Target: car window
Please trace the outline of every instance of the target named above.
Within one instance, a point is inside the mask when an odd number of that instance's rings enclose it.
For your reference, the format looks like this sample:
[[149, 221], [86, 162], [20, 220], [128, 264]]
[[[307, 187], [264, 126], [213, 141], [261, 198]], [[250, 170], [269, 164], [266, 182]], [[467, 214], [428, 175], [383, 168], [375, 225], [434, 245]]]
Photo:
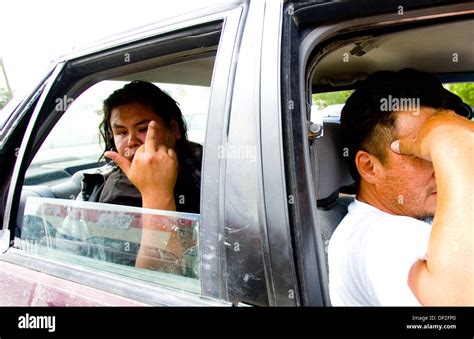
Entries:
[[[140, 208], [79, 201], [30, 197], [26, 201], [19, 247], [26, 252], [74, 264], [87, 266], [114, 273], [192, 292], [199, 293], [199, 244], [198, 240], [199, 228], [199, 215], [153, 210], [144, 210]], [[136, 268], [135, 265], [140, 247], [143, 227], [143, 221], [152, 217], [155, 229], [149, 230], [149, 250], [158, 253], [153, 257], [156, 262], [153, 270]]]
[[[322, 93], [316, 93], [312, 95], [311, 118], [309, 119], [313, 122], [319, 123], [325, 121], [332, 121], [336, 122], [340, 120], [340, 114], [348, 97], [353, 93], [353, 90], [348, 90], [346, 91], [342, 91]], [[474, 107], [474, 83], [468, 82], [463, 82], [461, 83], [443, 83], [443, 85], [446, 89], [459, 96], [463, 101], [463, 102], [471, 107]]]
[[189, 140], [200, 144], [204, 144], [207, 119], [207, 112], [210, 93], [210, 87], [203, 86], [187, 85], [171, 84], [157, 83], [156, 85], [163, 89], [173, 98], [178, 102], [186, 122], [187, 132]]
[[207, 113], [197, 113], [191, 112], [187, 114], [186, 113], [185, 117], [188, 130], [188, 136], [189, 140], [202, 144], [204, 143], [206, 126], [207, 124]]
[[[66, 111], [46, 138], [27, 170], [23, 192], [23, 218], [20, 222], [21, 228], [17, 233], [19, 247], [24, 251], [75, 264], [79, 264], [192, 292], [199, 293], [199, 214], [146, 210], [137, 207], [82, 201], [80, 195], [82, 175], [101, 171], [105, 163], [101, 156], [105, 149], [99, 131], [99, 125], [103, 118], [103, 102], [109, 95], [130, 82], [121, 80], [106, 80], [93, 85], [75, 99], [64, 96], [56, 100], [56, 109]], [[200, 143], [204, 142], [207, 112], [211, 87], [174, 83], [153, 82], [177, 102], [186, 120], [190, 140]], [[138, 253], [142, 243], [143, 220], [151, 218], [156, 229], [146, 231], [151, 233], [145, 238], [148, 243], [146, 256], [151, 251], [154, 263], [150, 269], [136, 267]], [[31, 191], [40, 192], [40, 196], [30, 195]]]
[[65, 113], [51, 131], [36, 154], [29, 167], [26, 176], [27, 183], [31, 181], [31, 177], [40, 173], [44, 170], [48, 170], [52, 168], [60, 169], [75, 164], [81, 164], [89, 162], [97, 162], [103, 150], [100, 144], [99, 132], [98, 127], [101, 120], [102, 110], [100, 98], [108, 92], [119, 88], [122, 83], [106, 82], [102, 82], [90, 88], [75, 100], [66, 96], [56, 99], [55, 104], [57, 109], [62, 109]]
[[339, 121], [341, 111], [347, 98], [352, 94], [353, 90], [346, 91], [342, 91], [323, 93], [317, 93], [312, 95], [312, 101], [310, 121], [321, 124], [324, 121]]
[[[67, 110], [46, 138], [27, 171], [25, 183], [30, 185], [58, 183], [69, 179], [58, 174], [72, 167], [90, 167], [96, 164], [100, 166], [101, 156], [104, 151], [104, 146], [100, 139], [99, 126], [103, 116], [102, 106], [104, 100], [114, 91], [124, 86], [128, 81], [107, 80], [94, 85], [75, 99], [64, 97], [57, 99], [55, 103], [58, 109]], [[156, 82], [155, 84], [167, 93], [177, 102], [186, 120], [188, 132], [188, 139], [202, 145], [204, 141], [207, 113], [200, 113], [207, 111], [211, 87], [190, 85], [162, 83]]]

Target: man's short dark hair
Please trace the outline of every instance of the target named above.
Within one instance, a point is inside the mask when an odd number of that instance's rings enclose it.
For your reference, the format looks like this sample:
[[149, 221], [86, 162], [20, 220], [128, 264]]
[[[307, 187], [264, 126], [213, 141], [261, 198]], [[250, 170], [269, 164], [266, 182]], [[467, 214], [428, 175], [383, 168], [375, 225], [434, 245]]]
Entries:
[[428, 73], [417, 71], [413, 69], [405, 69], [397, 72], [391, 71], [380, 71], [372, 74], [360, 85], [348, 99], [341, 113], [341, 135], [343, 147], [347, 151], [350, 171], [358, 186], [360, 180], [360, 176], [355, 165], [355, 155], [359, 150], [363, 150], [377, 157], [381, 162], [385, 163], [388, 148], [391, 142], [397, 139], [395, 124], [397, 110], [383, 109], [382, 103], [392, 100], [405, 101], [409, 99], [416, 99], [420, 106], [430, 107], [437, 109], [451, 109], [464, 116], [469, 116], [470, 108], [462, 102], [461, 98], [446, 90], [435, 76]]
[[110, 121], [112, 110], [123, 105], [135, 103], [139, 103], [151, 109], [156, 115], [161, 117], [169, 128], [173, 120], [177, 123], [181, 136], [176, 145], [179, 154], [179, 150], [188, 144], [185, 121], [176, 101], [154, 84], [147, 82], [136, 80], [113, 92], [108, 98], [104, 100], [103, 107], [104, 115], [99, 127], [100, 132], [105, 144], [105, 148], [104, 152], [112, 150], [117, 151], [115, 146], [113, 134]]

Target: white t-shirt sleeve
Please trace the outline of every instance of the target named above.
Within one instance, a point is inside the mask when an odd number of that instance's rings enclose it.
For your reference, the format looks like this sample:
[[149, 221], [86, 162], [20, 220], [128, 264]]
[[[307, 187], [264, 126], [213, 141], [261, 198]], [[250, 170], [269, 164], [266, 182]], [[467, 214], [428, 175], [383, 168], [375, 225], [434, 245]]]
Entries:
[[368, 291], [379, 305], [390, 306], [421, 306], [409, 287], [408, 282], [409, 273], [412, 267], [417, 261], [425, 259], [430, 232], [430, 225], [412, 218], [400, 216], [391, 216], [380, 221], [384, 224], [372, 226], [365, 236], [364, 245], [365, 249], [363, 267], [366, 271], [367, 286], [372, 290]]

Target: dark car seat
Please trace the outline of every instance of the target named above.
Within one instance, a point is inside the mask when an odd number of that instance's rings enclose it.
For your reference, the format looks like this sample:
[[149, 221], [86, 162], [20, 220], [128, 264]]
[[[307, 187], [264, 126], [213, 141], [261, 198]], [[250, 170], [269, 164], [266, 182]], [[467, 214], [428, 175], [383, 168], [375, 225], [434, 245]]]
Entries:
[[326, 256], [326, 265], [327, 263], [327, 251], [330, 238], [336, 228], [347, 213], [347, 206], [354, 200], [354, 196], [350, 194], [340, 194], [341, 188], [345, 188], [344, 192], [352, 193], [354, 181], [349, 172], [346, 158], [345, 158], [340, 139], [340, 126], [339, 122], [324, 122], [323, 126], [323, 136], [314, 140], [311, 146], [311, 154], [314, 182], [318, 209], [316, 214], [318, 224], [320, 228]]

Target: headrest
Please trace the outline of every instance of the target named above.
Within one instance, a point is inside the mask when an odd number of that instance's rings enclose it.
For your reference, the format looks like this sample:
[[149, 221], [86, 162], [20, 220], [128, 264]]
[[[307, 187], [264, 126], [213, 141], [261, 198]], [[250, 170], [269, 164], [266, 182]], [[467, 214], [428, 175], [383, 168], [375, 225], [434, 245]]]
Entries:
[[315, 176], [315, 188], [318, 207], [329, 208], [337, 200], [340, 187], [352, 185], [354, 181], [350, 174], [347, 163], [347, 159], [344, 156], [344, 151], [342, 148], [340, 138], [340, 122], [323, 122], [323, 136], [314, 140], [311, 146], [313, 172]]

